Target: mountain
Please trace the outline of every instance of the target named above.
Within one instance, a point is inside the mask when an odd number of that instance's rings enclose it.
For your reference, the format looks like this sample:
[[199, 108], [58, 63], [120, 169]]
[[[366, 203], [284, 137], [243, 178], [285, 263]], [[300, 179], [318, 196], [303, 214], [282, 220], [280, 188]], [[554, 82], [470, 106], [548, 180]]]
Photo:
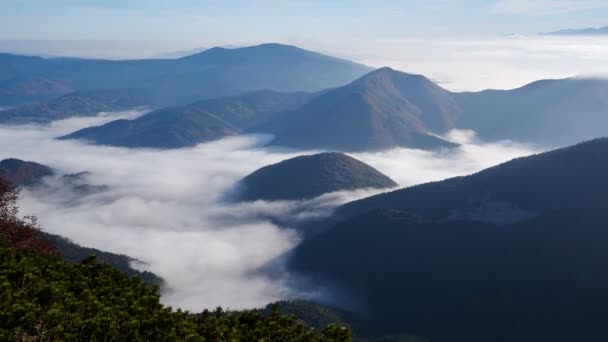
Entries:
[[55, 192], [60, 199], [66, 204], [74, 203], [86, 196], [108, 191], [109, 187], [105, 185], [93, 185], [88, 178], [90, 172], [82, 172], [74, 174], [67, 174], [60, 177], [56, 177], [56, 181], [46, 183], [41, 181], [44, 177], [53, 176], [57, 176], [57, 172], [48, 166], [32, 162], [11, 158], [0, 161], [0, 179], [5, 180], [18, 187], [29, 186], [35, 186], [39, 187], [49, 194]]
[[433, 133], [442, 134], [453, 128], [456, 120], [461, 115], [461, 111], [449, 92], [441, 88], [423, 76], [403, 73], [387, 68], [382, 68], [366, 75], [345, 86], [324, 92], [308, 103], [288, 116], [284, 116], [281, 124], [276, 124], [270, 131], [276, 135], [275, 145], [306, 149], [327, 149], [345, 151], [381, 150], [400, 146], [413, 148], [430, 149], [455, 145], [437, 137]]
[[546, 80], [538, 81], [514, 90], [490, 90], [473, 93], [452, 94], [464, 113], [457, 122], [457, 127], [475, 130], [480, 138], [487, 140], [511, 140], [536, 144], [548, 147], [560, 147], [603, 136], [608, 132], [608, 80], [588, 78], [572, 78], [557, 80]]
[[33, 162], [24, 161], [11, 158], [0, 161], [0, 177], [18, 186], [31, 185], [39, 182], [43, 177], [55, 175], [55, 172], [50, 167]]
[[125, 255], [111, 253], [92, 248], [83, 247], [66, 238], [61, 236], [40, 231], [38, 233], [42, 238], [53, 246], [61, 256], [63, 260], [70, 263], [77, 264], [94, 255], [97, 263], [105, 264], [126, 274], [131, 277], [140, 276], [147, 284], [161, 286], [164, 280], [155, 274], [148, 271], [139, 271], [133, 268], [130, 264], [137, 263], [141, 263], [141, 261]]
[[132, 121], [122, 120], [77, 132], [67, 137], [88, 140], [102, 144], [121, 146], [161, 147], [166, 148], [188, 146], [240, 133], [270, 133], [275, 135], [274, 145], [303, 149], [319, 149], [345, 151], [365, 151], [386, 149], [398, 146], [425, 149], [456, 146], [436, 136], [455, 128], [474, 130], [481, 139], [486, 141], [511, 140], [552, 148], [559, 147], [602, 136], [608, 131], [608, 80], [597, 78], [575, 78], [538, 81], [517, 89], [454, 93], [446, 91], [424, 77], [383, 68], [372, 72], [343, 87], [312, 93], [280, 93], [272, 91], [256, 91], [240, 95], [200, 101], [187, 106], [166, 108]]
[[175, 148], [194, 145], [228, 136], [237, 134], [271, 119], [278, 115], [282, 112], [295, 109], [308, 100], [311, 95], [303, 92], [293, 93], [282, 93], [271, 91], [256, 91], [237, 96], [200, 101], [186, 106], [161, 109], [132, 120], [116, 120], [101, 126], [86, 128], [63, 137], [60, 139], [79, 139], [105, 145], [132, 147]]
[[395, 182], [372, 167], [358, 160], [341, 153], [323, 153], [314, 155], [301, 156], [286, 160], [276, 164], [263, 167], [242, 179], [243, 191], [238, 198], [243, 201], [265, 200], [269, 201], [278, 200], [298, 200], [314, 198], [323, 194], [343, 190], [352, 190], [364, 188], [392, 188], [398, 186]]
[[558, 31], [546, 33], [542, 33], [541, 35], [560, 36], [591, 36], [604, 35], [608, 35], [608, 26], [600, 28], [569, 29], [563, 29]]
[[[10, 79], [0, 80], [0, 104], [7, 106], [12, 106], [21, 104], [48, 100], [58, 96], [73, 92], [73, 90], [69, 85], [58, 81], [33, 76], [28, 78], [16, 77]], [[2, 59], [0, 56], [0, 65], [2, 65]], [[0, 76], [4, 74], [0, 70]]]
[[41, 103], [25, 105], [7, 110], [0, 111], [0, 124], [47, 123], [54, 120], [63, 119], [75, 116], [93, 116], [103, 112], [126, 110], [141, 106], [145, 101], [139, 100], [133, 97], [114, 95], [108, 92], [73, 93], [61, 96]]
[[368, 335], [366, 331], [367, 323], [367, 318], [359, 316], [350, 312], [312, 302], [300, 300], [289, 300], [274, 303], [256, 311], [267, 315], [272, 313], [272, 310], [276, 307], [281, 314], [292, 316], [296, 317], [308, 326], [320, 330], [331, 324], [337, 324], [349, 327], [352, 331], [353, 335], [352, 341], [357, 342], [430, 342], [423, 338], [406, 334], [394, 335]]
[[333, 227], [301, 244], [293, 253], [290, 268], [327, 288], [334, 288], [343, 296], [348, 295], [351, 306], [358, 305], [366, 315], [376, 320], [374, 328], [385, 333], [407, 332], [426, 337], [432, 341], [600, 341], [608, 338], [600, 313], [608, 304], [608, 276], [604, 270], [604, 260], [608, 259], [607, 206], [608, 139], [602, 138], [559, 150], [517, 159], [472, 175], [412, 187], [350, 203], [338, 209]]
[[214, 48], [186, 57], [174, 59], [125, 60], [121, 61], [68, 58], [47, 58], [0, 54], [0, 106], [8, 105], [12, 106], [51, 97], [56, 97], [71, 92], [81, 92], [105, 90], [146, 99], [149, 106], [165, 106], [182, 105], [203, 99], [231, 96], [254, 90], [270, 90], [290, 92], [305, 91], [316, 91], [345, 84], [370, 71], [370, 67], [290, 46], [277, 44], [265, 44], [256, 46], [231, 49]]

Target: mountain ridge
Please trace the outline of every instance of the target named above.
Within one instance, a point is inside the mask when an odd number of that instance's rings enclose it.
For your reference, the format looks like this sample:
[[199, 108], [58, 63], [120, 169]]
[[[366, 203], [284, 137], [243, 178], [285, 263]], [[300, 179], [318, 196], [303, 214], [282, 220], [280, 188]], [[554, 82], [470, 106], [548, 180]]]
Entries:
[[257, 91], [236, 96], [199, 101], [186, 106], [159, 109], [132, 120], [116, 120], [103, 125], [86, 128], [79, 130], [58, 139], [77, 139], [105, 145], [129, 147], [170, 148], [185, 147], [243, 133], [248, 129], [296, 107], [305, 102], [311, 95], [305, 92], [293, 93], [283, 93], [272, 91]]
[[460, 112], [449, 92], [439, 87], [423, 76], [403, 73], [386, 67], [373, 71], [342, 87], [327, 90], [296, 111], [285, 117], [283, 123], [269, 129], [276, 137], [273, 145], [311, 149], [319, 148], [344, 151], [378, 150], [396, 147], [404, 147], [428, 149], [443, 147], [452, 147], [456, 145], [437, 137], [432, 133], [430, 127], [446, 132]]
[[608, 35], [608, 26], [604, 26], [606, 27], [592, 28], [593, 27], [578, 29], [563, 29], [556, 31], [544, 33], [541, 33], [541, 35], [550, 36], [589, 36]]
[[[5, 98], [0, 95], [0, 105], [13, 105], [35, 101], [42, 97], [55, 97], [71, 92], [102, 91], [118, 91], [125, 95], [145, 98], [150, 106], [166, 106], [183, 105], [197, 100], [236, 95], [240, 93], [264, 89], [289, 92], [304, 91], [317, 91], [349, 82], [373, 69], [363, 65], [294, 47], [277, 44], [265, 44], [233, 49], [211, 49], [187, 57], [174, 59], [106, 60], [67, 58], [47, 58], [0, 54], [0, 93], [12, 94]], [[43, 93], [22, 91], [13, 84], [32, 82], [34, 80], [44, 80], [57, 83], [57, 89]], [[7, 103], [10, 98], [19, 100]]]
[[265, 200], [269, 201], [284, 200], [301, 200], [314, 198], [323, 194], [343, 190], [352, 190], [364, 188], [392, 188], [398, 186], [395, 182], [369, 165], [342, 153], [327, 153], [305, 155], [285, 160], [259, 169], [245, 177], [241, 182], [244, 188], [242, 192], [238, 197], [240, 201], [248, 201]]
[[[602, 261], [608, 254], [602, 246], [608, 241], [605, 229], [608, 183], [604, 176], [608, 170], [608, 138], [601, 138], [564, 148], [517, 159], [470, 175], [406, 188], [352, 202], [337, 209], [332, 225], [323, 232], [304, 241], [293, 253], [290, 269], [322, 286], [331, 285], [353, 296], [349, 299], [358, 303], [368, 316], [375, 319], [374, 329], [384, 332], [398, 333], [400, 329], [440, 342], [458, 340], [476, 341], [602, 340], [606, 335], [596, 311], [608, 303], [608, 279], [600, 270]], [[514, 218], [500, 214], [525, 213]]]

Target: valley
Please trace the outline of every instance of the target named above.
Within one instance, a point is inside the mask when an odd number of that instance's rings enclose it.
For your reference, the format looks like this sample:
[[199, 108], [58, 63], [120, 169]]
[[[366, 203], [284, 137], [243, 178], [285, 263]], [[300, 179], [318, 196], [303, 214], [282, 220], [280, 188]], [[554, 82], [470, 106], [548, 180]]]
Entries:
[[518, 88], [456, 91], [428, 76], [384, 66], [372, 66], [287, 44], [265, 43], [232, 48], [216, 47], [179, 57], [114, 60], [35, 56], [0, 53], [0, 280], [0, 300], [8, 309], [0, 309], [0, 340], [97, 340], [171, 340], [424, 342], [479, 341], [603, 341], [606, 337], [601, 312], [608, 302], [608, 280], [603, 269], [608, 239], [605, 231], [608, 158], [608, 79], [595, 75], [538, 80]]

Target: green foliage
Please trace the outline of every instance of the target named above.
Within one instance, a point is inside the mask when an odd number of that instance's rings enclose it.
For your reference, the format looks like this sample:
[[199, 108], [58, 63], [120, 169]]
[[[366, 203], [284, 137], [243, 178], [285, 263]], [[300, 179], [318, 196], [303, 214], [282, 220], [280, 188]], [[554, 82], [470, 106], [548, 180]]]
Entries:
[[267, 315], [251, 311], [231, 312], [220, 309], [193, 314], [163, 306], [159, 301], [158, 287], [147, 286], [139, 277], [131, 278], [107, 265], [97, 264], [93, 256], [77, 265], [64, 262], [57, 256], [49, 256], [26, 250], [18, 251], [2, 243], [0, 250], [0, 340], [29, 340], [34, 339], [54, 341], [100, 340], [109, 341], [350, 341], [350, 332], [347, 328], [331, 324], [319, 334], [313, 329], [305, 325], [294, 316], [281, 315], [276, 307], [271, 314]]
[[26, 221], [19, 219], [16, 203], [18, 191], [0, 178], [0, 341], [270, 341], [287, 341], [318, 342], [351, 341], [349, 329], [331, 324], [319, 334], [316, 330], [307, 326], [295, 317], [280, 314], [278, 308], [274, 307], [271, 313], [266, 315], [252, 311], [236, 312], [223, 311], [220, 307], [212, 312], [206, 311], [197, 315], [163, 306], [160, 302], [159, 286], [148, 286], [140, 277], [132, 277], [106, 264], [101, 264], [92, 256], [77, 264], [65, 262], [46, 240], [42, 239], [35, 220]]
[[280, 313], [297, 317], [307, 325], [317, 329], [322, 329], [332, 324], [348, 325], [346, 319], [342, 316], [347, 316], [347, 313], [316, 303], [302, 300], [291, 300], [289, 301], [280, 301], [269, 305], [265, 308], [261, 310], [261, 312], [267, 314], [271, 313], [273, 308], [277, 307]]
[[280, 301], [270, 305], [260, 311], [266, 314], [270, 314], [274, 308], [278, 308], [280, 313], [286, 315], [292, 315], [296, 317], [307, 325], [320, 330], [328, 326], [325, 333], [329, 336], [335, 336], [331, 334], [339, 333], [347, 330], [339, 330], [338, 324], [349, 328], [352, 332], [352, 339], [356, 342], [428, 342], [428, 340], [423, 338], [407, 334], [389, 335], [383, 335], [381, 332], [373, 330], [373, 323], [369, 318], [356, 313], [303, 300], [289, 300], [287, 301]]

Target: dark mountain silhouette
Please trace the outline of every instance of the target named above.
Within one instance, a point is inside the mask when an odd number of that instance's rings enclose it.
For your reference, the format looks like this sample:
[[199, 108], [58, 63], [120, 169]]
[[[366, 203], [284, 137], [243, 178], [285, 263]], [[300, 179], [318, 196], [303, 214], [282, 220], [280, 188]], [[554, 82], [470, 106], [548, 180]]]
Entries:
[[469, 176], [416, 186], [350, 203], [339, 209], [334, 227], [306, 241], [295, 250], [291, 268], [311, 277], [325, 286], [336, 286], [342, 294], [350, 294], [368, 316], [376, 320], [374, 328], [385, 333], [407, 332], [427, 337], [432, 341], [569, 341], [576, 340], [599, 341], [608, 338], [600, 313], [608, 304], [608, 276], [604, 270], [604, 261], [608, 256], [607, 205], [608, 139], [603, 138], [574, 146], [512, 161]]
[[465, 114], [461, 118], [456, 125], [460, 128], [474, 129], [483, 140], [501, 140], [506, 139], [537, 144], [549, 147], [560, 147], [599, 137], [605, 136], [608, 129], [608, 80], [573, 78], [558, 80], [542, 80], [514, 90], [489, 90], [480, 92], [453, 94]]
[[341, 190], [352, 190], [364, 188], [391, 188], [397, 186], [395, 182], [372, 167], [358, 160], [341, 153], [321, 153], [321, 154], [302, 156], [286, 160], [276, 164], [264, 167], [245, 177], [242, 182], [243, 191], [238, 198], [243, 201], [268, 200], [298, 200], [314, 198], [323, 194]]
[[54, 120], [63, 119], [75, 116], [93, 116], [103, 112], [126, 110], [140, 106], [145, 102], [132, 97], [111, 94], [107, 92], [90, 93], [73, 93], [40, 103], [26, 105], [2, 111], [0, 111], [0, 123], [5, 124], [46, 123]]
[[255, 310], [269, 315], [275, 305], [282, 314], [295, 316], [309, 326], [317, 329], [321, 329], [331, 323], [347, 326], [353, 331], [353, 341], [358, 342], [430, 342], [423, 338], [406, 334], [394, 335], [369, 335], [367, 330], [368, 319], [366, 318], [341, 309], [312, 302], [300, 300], [290, 300], [277, 302], [269, 305], [263, 309]]
[[540, 35], [561, 36], [591, 36], [604, 35], [608, 35], [608, 26], [600, 28], [594, 28], [572, 29], [564, 29], [552, 32], [543, 33]]
[[16, 105], [22, 102], [63, 95], [68, 92], [109, 90], [118, 92], [126, 96], [134, 96], [146, 99], [149, 105], [161, 106], [186, 104], [197, 100], [229, 96], [256, 90], [272, 90], [289, 92], [302, 91], [316, 91], [341, 85], [351, 81], [371, 70], [365, 66], [291, 46], [276, 44], [264, 44], [257, 46], [232, 49], [214, 48], [184, 58], [116, 61], [68, 58], [47, 58], [0, 54], [0, 95], [0, 105]]
[[43, 177], [55, 175], [55, 172], [50, 167], [33, 162], [24, 161], [11, 158], [0, 161], [0, 177], [18, 186], [32, 185], [39, 182]]
[[298, 110], [283, 118], [283, 122], [268, 130], [276, 134], [275, 145], [299, 148], [316, 148], [346, 151], [378, 150], [401, 146], [414, 148], [429, 149], [454, 146], [453, 144], [435, 136], [431, 133], [444, 133], [454, 127], [454, 123], [462, 113], [449, 92], [439, 87], [423, 76], [403, 73], [386, 67], [372, 72], [345, 86], [324, 92]]
[[238, 96], [200, 101], [183, 107], [167, 108], [155, 111], [133, 120], [117, 120], [101, 126], [86, 128], [66, 136], [61, 139], [80, 139], [105, 145], [136, 147], [175, 148], [193, 145], [240, 133], [247, 129], [272, 119], [281, 113], [299, 107], [311, 96], [307, 93], [282, 93], [271, 91], [257, 91]]

